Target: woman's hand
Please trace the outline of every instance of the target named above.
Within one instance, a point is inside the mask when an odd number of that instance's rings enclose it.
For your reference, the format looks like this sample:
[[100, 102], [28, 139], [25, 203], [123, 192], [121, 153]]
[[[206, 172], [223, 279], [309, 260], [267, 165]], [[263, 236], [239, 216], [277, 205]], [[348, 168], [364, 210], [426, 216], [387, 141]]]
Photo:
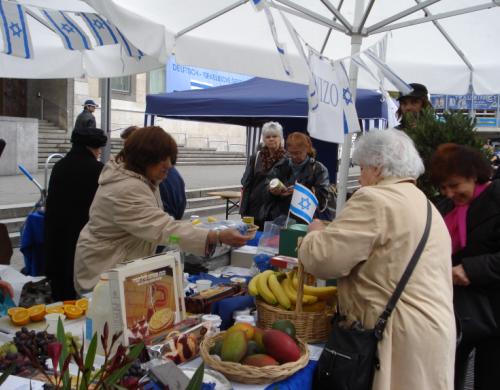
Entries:
[[454, 284], [457, 285], [462, 286], [466, 286], [470, 285], [470, 281], [463, 267], [463, 265], [458, 265], [453, 267], [452, 268], [452, 279]]
[[219, 230], [221, 231], [212, 230], [209, 232], [208, 239], [209, 243], [216, 245], [220, 243], [218, 242], [235, 247], [239, 247], [245, 245], [247, 241], [249, 241], [252, 237], [252, 235], [243, 235], [238, 231], [234, 229]]
[[326, 226], [321, 220], [317, 219], [315, 219], [308, 227], [308, 232], [315, 231], [319, 231], [324, 230]]
[[278, 187], [274, 188], [269, 188], [270, 193], [276, 196], [279, 196], [285, 193], [288, 189], [283, 187]]
[[14, 295], [14, 291], [10, 283], [6, 282], [7, 281], [0, 280], [0, 288], [3, 292], [8, 294], [12, 299]]

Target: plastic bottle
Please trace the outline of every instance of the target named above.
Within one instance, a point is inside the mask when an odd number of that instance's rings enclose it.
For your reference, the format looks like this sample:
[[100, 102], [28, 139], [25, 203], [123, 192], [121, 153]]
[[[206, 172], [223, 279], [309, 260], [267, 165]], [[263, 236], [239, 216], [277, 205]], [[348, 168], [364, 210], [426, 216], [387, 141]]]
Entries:
[[103, 333], [104, 325], [107, 321], [109, 327], [111, 326], [112, 314], [111, 299], [109, 285], [109, 278], [107, 273], [103, 273], [100, 277], [99, 281], [93, 290], [91, 302], [90, 300], [86, 318], [86, 326], [85, 328], [86, 340], [90, 341], [95, 333], [97, 333], [97, 353], [102, 355], [104, 352], [100, 341], [102, 333]]
[[182, 270], [184, 270], [184, 258], [183, 253], [180, 247], [180, 237], [177, 235], [170, 235], [167, 247], [167, 251], [179, 251]]

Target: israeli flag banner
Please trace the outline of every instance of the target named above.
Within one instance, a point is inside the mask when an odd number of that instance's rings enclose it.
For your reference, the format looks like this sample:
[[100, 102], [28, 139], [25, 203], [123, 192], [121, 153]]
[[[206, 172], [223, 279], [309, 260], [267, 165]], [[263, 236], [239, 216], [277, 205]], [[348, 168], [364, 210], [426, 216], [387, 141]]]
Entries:
[[251, 2], [253, 6], [255, 11], [260, 11], [268, 6], [267, 1], [268, 0], [252, 0]]
[[318, 206], [318, 201], [316, 197], [311, 190], [301, 184], [297, 183], [294, 186], [294, 190], [290, 207], [290, 212], [300, 218], [307, 222], [308, 224], [312, 222], [314, 213]]
[[145, 55], [142, 51], [137, 48], [129, 41], [126, 38], [116, 26], [112, 25], [111, 25], [113, 30], [122, 46], [125, 50], [128, 56], [133, 57], [139, 60]]
[[26, 21], [26, 15], [24, 9], [21, 5], [7, 1], [0, 0], [0, 24], [3, 36], [4, 48], [3, 52], [6, 54], [27, 59], [33, 58], [33, 52], [30, 35]]
[[309, 92], [314, 91], [317, 95], [317, 105], [311, 105], [311, 98], [309, 102], [308, 131], [311, 137], [324, 141], [340, 144], [344, 142], [345, 135], [349, 133], [359, 132], [360, 128], [356, 111], [354, 98], [349, 86], [349, 81], [345, 69], [340, 61], [335, 62], [310, 49], [309, 56], [309, 65], [313, 76], [312, 85], [309, 86]]
[[55, 32], [60, 36], [66, 49], [73, 50], [91, 50], [91, 43], [89, 38], [84, 31], [80, 28], [76, 22], [69, 17], [66, 13], [59, 11], [43, 9], [42, 12], [50, 25], [54, 27]]
[[107, 21], [97, 14], [93, 13], [80, 13], [80, 15], [88, 27], [94, 37], [96, 41], [98, 46], [118, 44], [119, 42], [118, 38], [116, 34], [113, 30], [111, 25]]

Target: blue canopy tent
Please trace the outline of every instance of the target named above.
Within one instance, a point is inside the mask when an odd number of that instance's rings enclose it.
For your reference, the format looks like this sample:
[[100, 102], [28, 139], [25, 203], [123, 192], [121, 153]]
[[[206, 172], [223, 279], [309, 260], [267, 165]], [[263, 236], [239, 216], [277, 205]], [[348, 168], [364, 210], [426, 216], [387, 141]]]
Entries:
[[[307, 131], [308, 104], [307, 97], [307, 86], [299, 84], [256, 77], [240, 83], [211, 88], [150, 95], [146, 96], [146, 124], [153, 124], [155, 116], [178, 119], [235, 124], [247, 127], [247, 154], [250, 155], [255, 149], [260, 137], [260, 128], [263, 123], [271, 120], [280, 122], [284, 128], [285, 136], [289, 133], [295, 131]], [[356, 106], [359, 118], [363, 121], [372, 120], [372, 126], [381, 127], [387, 117], [387, 109], [380, 92], [358, 88]], [[337, 149], [339, 145], [313, 139], [314, 146], [318, 153], [318, 159], [326, 165], [329, 170], [331, 181], [335, 181], [337, 166]]]

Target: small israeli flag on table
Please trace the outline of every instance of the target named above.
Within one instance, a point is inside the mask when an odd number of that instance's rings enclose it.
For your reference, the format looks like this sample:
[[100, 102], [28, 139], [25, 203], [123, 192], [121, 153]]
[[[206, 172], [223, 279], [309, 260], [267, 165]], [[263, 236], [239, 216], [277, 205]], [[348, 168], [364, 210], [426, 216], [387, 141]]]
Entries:
[[297, 183], [294, 186], [294, 190], [290, 207], [290, 212], [300, 218], [307, 222], [308, 224], [312, 222], [314, 213], [318, 206], [318, 201], [316, 197], [311, 190], [301, 184]]
[[18, 4], [4, 1], [0, 1], [0, 26], [2, 31], [4, 46], [3, 53], [14, 56], [28, 59], [33, 57], [33, 53], [30, 35], [28, 29], [26, 22], [26, 15], [22, 6]]

